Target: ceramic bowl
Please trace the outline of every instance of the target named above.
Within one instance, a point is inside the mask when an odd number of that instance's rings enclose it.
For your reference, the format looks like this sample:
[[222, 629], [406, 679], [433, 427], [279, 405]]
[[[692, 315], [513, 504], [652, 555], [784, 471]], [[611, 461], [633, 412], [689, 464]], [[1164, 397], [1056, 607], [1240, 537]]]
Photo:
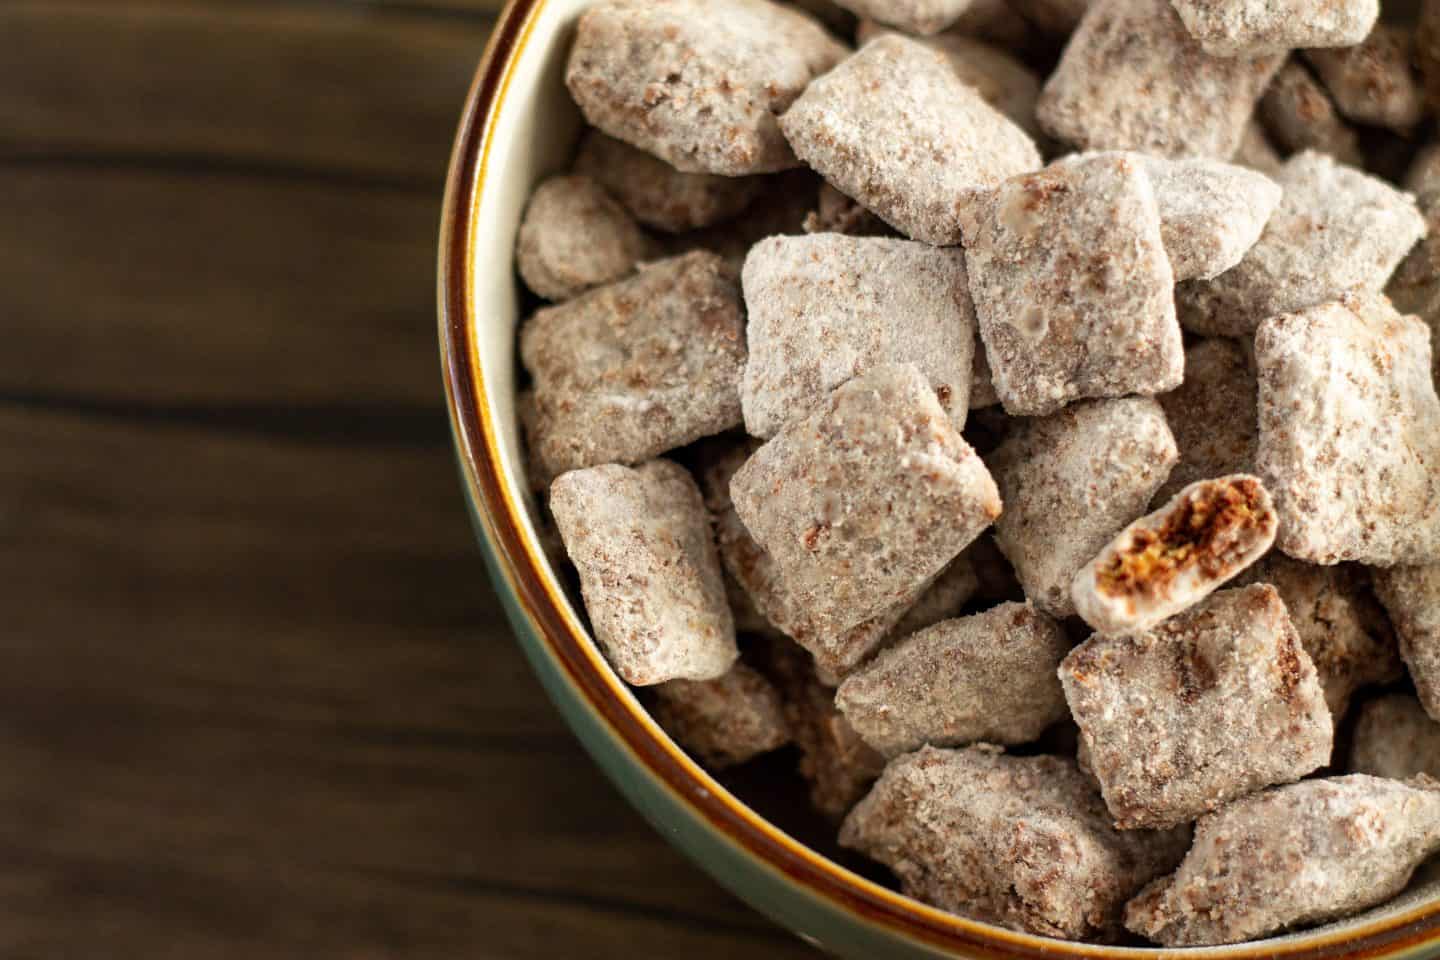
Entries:
[[[516, 371], [515, 333], [521, 302], [513, 265], [514, 238], [526, 198], [539, 179], [565, 169], [582, 125], [563, 85], [563, 66], [575, 20], [588, 0], [514, 0], [501, 15], [468, 97], [449, 173], [439, 251], [439, 334], [447, 394], [462, 482], [493, 579], [521, 644], [550, 696], [582, 742], [616, 785], [657, 829], [730, 890], [799, 935], [840, 956], [878, 960], [897, 958], [1159, 958], [1179, 951], [1075, 944], [1017, 933], [930, 908], [877, 884], [804, 845], [758, 813], [685, 755], [654, 722], [600, 654], [539, 543], [525, 483], [514, 399]], [[1421, 957], [1435, 954], [1440, 937], [1440, 879], [1358, 919], [1252, 944], [1185, 951], [1195, 959]]]

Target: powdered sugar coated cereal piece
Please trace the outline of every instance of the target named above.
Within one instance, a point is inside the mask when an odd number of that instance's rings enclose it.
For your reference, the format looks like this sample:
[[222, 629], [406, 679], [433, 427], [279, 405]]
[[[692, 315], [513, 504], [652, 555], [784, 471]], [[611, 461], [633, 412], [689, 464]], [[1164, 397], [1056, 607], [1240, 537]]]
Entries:
[[[1419, 206], [1427, 225], [1427, 235], [1413, 247], [1393, 273], [1385, 290], [1395, 307], [1403, 313], [1417, 316], [1430, 328], [1432, 347], [1432, 378], [1440, 387], [1440, 314], [1440, 171], [1436, 171], [1437, 185], [1419, 197]], [[1413, 167], [1410, 176], [1422, 180], [1427, 175]]]
[[1133, 522], [1078, 572], [1070, 590], [1078, 613], [1093, 629], [1106, 634], [1142, 632], [1199, 602], [1265, 554], [1274, 542], [1278, 522], [1270, 497], [1257, 477], [1238, 474], [1196, 482], [1180, 491], [1161, 508]]
[[1389, 127], [1406, 132], [1423, 118], [1424, 106], [1422, 95], [1411, 71], [1412, 47], [1409, 31], [1390, 24], [1379, 24], [1361, 41], [1354, 46], [1344, 45], [1331, 49], [1308, 49], [1305, 55], [1324, 83], [1342, 114], [1356, 122]]
[[815, 209], [806, 215], [802, 226], [806, 234], [823, 233], [837, 233], [853, 236], [897, 236], [896, 232], [876, 215], [829, 184], [822, 182], [816, 200]]
[[869, 18], [912, 34], [932, 35], [952, 25], [972, 4], [973, 0], [835, 0], [843, 7], [863, 18]]
[[699, 491], [683, 467], [659, 459], [633, 468], [612, 464], [568, 472], [552, 484], [550, 504], [569, 555], [579, 572], [582, 592], [596, 638], [620, 676], [633, 685], [650, 685], [676, 679], [710, 680], [729, 671], [737, 656], [734, 631], [705, 508]]
[[927, 747], [892, 760], [870, 794], [854, 808], [841, 829], [840, 844], [860, 851], [892, 868], [908, 895], [969, 918], [1035, 934], [1070, 939], [1112, 939], [1119, 931], [1123, 902], [1150, 879], [1173, 868], [1183, 854], [1189, 831], [1121, 832], [1114, 829], [1090, 781], [1067, 759], [1054, 756], [1010, 757], [984, 746], [955, 750]]
[[1282, 168], [1284, 161], [1270, 140], [1262, 125], [1253, 117], [1245, 126], [1240, 143], [1230, 160], [1232, 164], [1243, 166], [1272, 177]]
[[744, 663], [736, 663], [728, 672], [716, 679], [705, 681], [673, 680], [656, 687], [655, 718], [666, 731], [704, 763], [717, 769], [738, 764], [789, 743], [790, 737], [779, 692], [763, 675]]
[[1138, 397], [1076, 403], [1049, 417], [1025, 421], [988, 459], [1006, 509], [995, 525], [996, 544], [1012, 565], [1028, 599], [1051, 616], [1066, 617], [1075, 612], [1069, 589], [1075, 575], [1113, 536], [1144, 511], [1156, 489], [1163, 483], [1179, 455], [1160, 406], [1153, 399]]
[[517, 267], [528, 288], [548, 300], [564, 300], [595, 286], [618, 280], [633, 272], [638, 262], [656, 253], [656, 247], [614, 198], [592, 179], [584, 176], [556, 176], [541, 183], [531, 197], [518, 232], [516, 251]]
[[1169, 501], [1181, 489], [1206, 478], [1252, 471], [1258, 434], [1256, 405], [1258, 386], [1247, 344], [1225, 338], [1209, 338], [1197, 341], [1186, 350], [1184, 382], [1177, 388], [1158, 397], [1179, 450], [1179, 460], [1153, 500], [1156, 505]]
[[1144, 158], [1142, 164], [1151, 181], [1160, 213], [1162, 238], [1177, 281], [1213, 277], [1235, 266], [1256, 241], [1283, 194], [1279, 185], [1262, 174], [1234, 165], [1206, 159], [1167, 160], [1160, 158]]
[[860, 737], [890, 758], [925, 745], [952, 746], [981, 741], [1012, 744], [1032, 741], [1053, 723], [1068, 715], [1055, 669], [1071, 647], [1060, 624], [1029, 606], [1009, 602], [972, 616], [944, 620], [908, 636], [847, 677], [837, 691], [836, 703]]
[[1286, 52], [1295, 48], [1342, 47], [1360, 43], [1378, 20], [1380, 0], [1200, 0], [1172, 0], [1185, 26], [1209, 53], [1223, 57], [1247, 57]]
[[1433, 776], [1440, 773], [1440, 725], [1429, 716], [1416, 698], [1408, 694], [1394, 693], [1373, 700], [1360, 708], [1352, 739], [1347, 771], [1402, 781], [1421, 773]]
[[602, 0], [582, 13], [566, 69], [566, 84], [589, 123], [614, 137], [652, 153], [682, 172], [735, 176], [774, 171], [797, 165], [774, 120], [814, 78], [844, 58], [847, 50], [807, 14], [764, 0]]
[[1432, 562], [1440, 557], [1440, 406], [1431, 377], [1429, 330], [1417, 318], [1401, 316], [1381, 293], [1354, 293], [1299, 313], [1277, 315], [1262, 323], [1255, 342], [1259, 384], [1259, 436], [1256, 465], [1275, 501], [1282, 522], [1277, 546], [1295, 558], [1327, 564], [1351, 559], [1384, 566]]
[[740, 391], [746, 427], [753, 436], [772, 437], [787, 421], [808, 415], [836, 387], [874, 364], [912, 362], [923, 372], [957, 428], [963, 426], [967, 412], [976, 325], [961, 252], [904, 240], [821, 234], [802, 237], [771, 237], [752, 247], [742, 272], [742, 287], [748, 310], [748, 359]]
[[1008, 414], [1033, 416], [1047, 414], [1078, 398], [1160, 393], [1179, 385], [1183, 375], [1183, 345], [1173, 306], [1173, 272], [1163, 244], [1158, 209], [1149, 179], [1140, 163], [1124, 154], [1107, 154], [1063, 163], [1007, 180], [986, 200], [973, 225], [965, 229], [965, 257], [980, 330], [997, 392]]
[[1403, 257], [1427, 230], [1413, 198], [1380, 180], [1343, 165], [1323, 154], [1307, 151], [1291, 158], [1276, 179], [1285, 191], [1260, 238], [1236, 267], [1210, 280], [1187, 281], [1176, 288], [1176, 302], [1181, 323], [1191, 331], [1205, 335], [1248, 336], [1267, 316], [1314, 307], [1349, 289], [1380, 290]]
[[1363, 162], [1356, 132], [1342, 119], [1329, 95], [1301, 63], [1291, 59], [1279, 70], [1261, 98], [1257, 112], [1269, 132], [1285, 150], [1292, 153], [1309, 150], [1326, 153], [1343, 163], [1359, 167]]
[[608, 462], [637, 462], [741, 423], [739, 384], [745, 362], [744, 325], [738, 284], [733, 272], [715, 254], [696, 252], [646, 265], [637, 276], [592, 291], [562, 304], [537, 311], [520, 331], [521, 360], [534, 379], [536, 410], [534, 437], [540, 462], [552, 473]]
[[908, 606], [960, 551], [1000, 514], [1001, 503], [989, 473], [946, 416], [928, 383], [912, 364], [874, 366], [835, 390], [815, 413], [791, 423], [751, 457], [732, 479], [732, 498], [741, 521], [776, 564], [785, 587], [802, 612], [810, 634], [831, 638], [902, 603]]
[[1205, 52], [1185, 28], [1168, 0], [1094, 0], [1071, 38], [1058, 65], [1044, 87], [1036, 107], [1040, 125], [1053, 136], [1085, 150], [1132, 150], [1164, 156], [1203, 156], [1226, 160], [1235, 152], [1255, 104], [1283, 57], [1269, 56], [1252, 59], [1216, 57]]
[[1162, 827], [1181, 823], [1268, 785], [1296, 780], [1329, 761], [1334, 727], [1315, 673], [1276, 591], [1266, 584], [1216, 592], [1207, 601], [1145, 632], [1128, 636], [1095, 636], [1073, 650], [1060, 666], [1060, 679], [1108, 807], [1121, 829]]
[[741, 216], [733, 217], [707, 227], [667, 237], [670, 248], [677, 252], [706, 250], [717, 254], [732, 266], [737, 276], [751, 247], [764, 238], [775, 235], [800, 235], [806, 232], [805, 222], [814, 206], [818, 192], [824, 181], [808, 169], [798, 169], [758, 178], [761, 182], [758, 194]]
[[1040, 155], [1030, 137], [957, 76], [945, 55], [907, 38], [891, 35], [875, 39], [832, 71], [814, 82], [780, 119], [780, 125], [797, 154], [828, 181], [910, 237], [941, 246], [959, 241], [961, 213], [987, 190], [1008, 176], [1041, 166]]
[[1422, 704], [1431, 717], [1440, 720], [1440, 563], [1414, 566], [1400, 566], [1372, 571], [1376, 594], [1388, 613], [1398, 635], [1400, 651]]
[[1440, 783], [1423, 776], [1404, 783], [1360, 774], [1299, 782], [1248, 797], [1198, 821], [1191, 849], [1176, 872], [1151, 884], [1126, 906], [1125, 924], [1130, 930], [1166, 946], [1198, 946], [1239, 942], [1352, 914], [1399, 894], [1422, 861], [1440, 848]]

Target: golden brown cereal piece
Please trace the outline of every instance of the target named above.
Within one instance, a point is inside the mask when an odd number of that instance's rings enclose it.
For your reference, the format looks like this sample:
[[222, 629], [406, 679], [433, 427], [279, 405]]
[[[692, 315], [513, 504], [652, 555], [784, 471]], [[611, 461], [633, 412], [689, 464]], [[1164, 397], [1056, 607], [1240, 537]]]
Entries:
[[1213, 279], [1188, 281], [1176, 288], [1176, 303], [1182, 325], [1201, 335], [1249, 336], [1267, 316], [1314, 307], [1349, 289], [1380, 290], [1403, 257], [1425, 233], [1425, 224], [1413, 198], [1376, 178], [1337, 163], [1326, 155], [1308, 151], [1291, 158], [1277, 177], [1285, 193], [1259, 239], [1237, 266]]
[[958, 77], [946, 56], [911, 39], [890, 35], [875, 39], [808, 88], [780, 119], [780, 125], [798, 155], [833, 185], [912, 238], [939, 245], [958, 243], [962, 212], [982, 194], [1008, 176], [1041, 166], [1040, 156], [1031, 138]]
[[1012, 565], [1027, 597], [1039, 608], [1059, 618], [1075, 613], [1069, 589], [1077, 571], [1131, 521], [1141, 514], [1177, 459], [1175, 443], [1159, 405], [1152, 398], [1135, 398], [1076, 403], [1049, 417], [1021, 422], [1014, 432], [988, 460], [1006, 508], [995, 526], [996, 543]]
[[1440, 783], [1423, 776], [1404, 782], [1359, 775], [1304, 781], [1244, 798], [1198, 821], [1192, 848], [1175, 874], [1153, 882], [1125, 907], [1125, 924], [1130, 930], [1166, 946], [1196, 946], [1238, 942], [1353, 914], [1400, 893], [1421, 861], [1440, 848]]
[[709, 680], [728, 672], [737, 657], [734, 630], [704, 504], [698, 489], [683, 467], [658, 459], [634, 468], [611, 464], [565, 473], [552, 484], [550, 503], [568, 553], [580, 574], [581, 588], [596, 639], [619, 674], [632, 685], [650, 685], [676, 679]]
[[814, 78], [842, 60], [848, 50], [805, 13], [765, 0], [601, 0], [582, 14], [566, 69], [566, 84], [588, 122], [608, 134], [658, 156], [682, 172], [738, 176], [785, 169], [797, 163], [774, 120]]
[[869, 18], [907, 33], [925, 36], [935, 34], [951, 26], [972, 4], [972, 0], [836, 0], [839, 4], [862, 18]]
[[1372, 576], [1376, 593], [1389, 615], [1399, 639], [1400, 653], [1414, 682], [1420, 701], [1430, 716], [1440, 720], [1440, 563], [1420, 566], [1404, 566], [1372, 570]]
[[1294, 781], [1329, 761], [1334, 729], [1315, 671], [1274, 588], [1264, 584], [1219, 591], [1204, 602], [1144, 633], [1127, 636], [1094, 636], [1070, 653], [1060, 667], [1060, 679], [1109, 809], [1121, 829], [1164, 827], [1181, 823], [1270, 784]]
[[[1436, 172], [1437, 185], [1419, 196], [1418, 202], [1428, 230], [1426, 236], [1414, 246], [1392, 275], [1385, 290], [1398, 311], [1420, 317], [1430, 330], [1432, 347], [1432, 379], [1440, 385], [1440, 340], [1440, 171]], [[1410, 176], [1424, 180], [1423, 171], [1413, 169]]]
[[902, 603], [907, 606], [1001, 511], [1000, 499], [985, 465], [954, 429], [926, 380], [912, 364], [876, 365], [835, 390], [816, 412], [793, 422], [757, 451], [735, 475], [730, 486], [735, 508], [745, 526], [772, 559], [813, 636], [827, 640]]
[[647, 226], [673, 233], [705, 227], [734, 217], [755, 198], [765, 181], [757, 177], [730, 177], [699, 173], [683, 173], [651, 154], [592, 129], [583, 137], [574, 167], [576, 172], [593, 178], [622, 204], [635, 219]]
[[1191, 483], [1159, 509], [1133, 522], [1079, 572], [1072, 584], [1072, 597], [1078, 613], [1093, 629], [1106, 634], [1133, 633], [1147, 630], [1164, 620], [1195, 605], [1260, 558], [1274, 543], [1278, 521], [1270, 498], [1258, 478], [1243, 473]]
[[1186, 352], [1184, 380], [1180, 387], [1158, 397], [1179, 450], [1179, 460], [1153, 500], [1155, 506], [1170, 500], [1179, 490], [1205, 478], [1253, 471], [1257, 435], [1257, 382], [1247, 344], [1224, 338], [1210, 338], [1196, 341]]
[[619, 204], [598, 183], [586, 176], [554, 176], [538, 185], [530, 200], [518, 232], [516, 251], [517, 268], [529, 289], [552, 301], [566, 300], [585, 290], [623, 278], [634, 271], [638, 263], [656, 253], [656, 247]]
[[1119, 931], [1123, 902], [1150, 879], [1173, 868], [1183, 855], [1189, 831], [1123, 832], [1115, 830], [1092, 784], [1069, 759], [1053, 756], [1010, 757], [992, 747], [980, 746], [956, 750], [927, 747], [892, 760], [870, 794], [854, 808], [842, 827], [839, 842], [891, 867], [908, 895], [969, 918], [1035, 934], [1068, 939], [1113, 939]]
[[803, 224], [805, 234], [826, 233], [838, 233], [850, 236], [872, 236], [893, 237], [898, 235], [890, 226], [873, 213], [829, 184], [822, 182], [816, 201], [815, 209], [806, 215]]
[[1416, 698], [1408, 694], [1394, 693], [1366, 703], [1359, 709], [1347, 768], [1349, 772], [1401, 780], [1423, 773], [1432, 776], [1440, 772], [1440, 726], [1429, 716]]
[[742, 287], [748, 313], [747, 338], [749, 350], [741, 391], [746, 430], [756, 437], [771, 438], [789, 421], [805, 417], [820, 406], [833, 389], [869, 367], [887, 363], [914, 363], [924, 374], [956, 427], [963, 427], [967, 413], [976, 323], [961, 252], [906, 240], [821, 234], [801, 237], [771, 237], [753, 246], [742, 270]]
[[520, 360], [533, 377], [537, 411], [533, 436], [540, 461], [552, 473], [608, 462], [637, 462], [741, 423], [739, 384], [746, 357], [739, 286], [734, 273], [715, 254], [696, 252], [645, 265], [638, 275], [536, 312], [520, 330]]
[[718, 769], [738, 764], [788, 743], [790, 738], [780, 695], [774, 685], [760, 673], [743, 663], [737, 663], [728, 672], [716, 679], [705, 681], [673, 680], [656, 687], [655, 719], [677, 741], [703, 763]]
[[848, 676], [837, 690], [836, 704], [862, 739], [890, 758], [924, 745], [953, 746], [982, 741], [1015, 744], [1033, 741], [1051, 724], [1067, 716], [1065, 701], [1055, 670], [1071, 646], [1060, 624], [1028, 605], [1008, 603], [976, 615], [941, 621], [906, 637]]
[[1057, 68], [1046, 83], [1036, 108], [1041, 127], [1052, 135], [1083, 150], [1132, 150], [1164, 156], [1201, 156], [1225, 160], [1234, 153], [1258, 98], [1283, 58], [1277, 55], [1253, 59], [1216, 57], [1205, 52], [1184, 27], [1169, 0], [1094, 0], [1069, 42]]
[[1329, 95], [1302, 64], [1291, 59], [1279, 70], [1261, 98], [1257, 113], [1262, 119], [1265, 127], [1283, 149], [1291, 154], [1310, 149], [1326, 153], [1343, 163], [1359, 167], [1363, 162], [1355, 130], [1342, 119]]
[[980, 330], [996, 390], [1008, 414], [1030, 416], [1049, 414], [1077, 398], [1160, 393], [1180, 385], [1183, 374], [1183, 345], [1174, 310], [1172, 269], [1162, 239], [1160, 215], [1151, 183], [1141, 162], [1125, 154], [1107, 154], [1065, 162], [1005, 181], [983, 204], [974, 224], [965, 229], [965, 257]]
[[1186, 27], [1208, 52], [1221, 57], [1249, 57], [1286, 52], [1295, 48], [1347, 47], [1361, 42], [1378, 20], [1381, 0], [1199, 0], [1172, 0]]
[[1370, 588], [1370, 579], [1362, 567], [1352, 564], [1320, 566], [1295, 560], [1274, 550], [1236, 581], [1247, 583], [1267, 583], [1274, 586], [1284, 602], [1300, 639], [1316, 669], [1332, 718], [1337, 724], [1344, 718], [1354, 691], [1371, 684], [1385, 684], [1402, 678], [1403, 670], [1393, 630]]
[[1440, 405], [1432, 380], [1429, 329], [1416, 318], [1403, 316], [1379, 293], [1355, 293], [1302, 312], [1274, 316], [1261, 325], [1255, 341], [1259, 386], [1259, 433], [1256, 468], [1274, 498], [1282, 525], [1276, 544], [1292, 557], [1326, 565], [1349, 559], [1383, 566], [1432, 562], [1440, 558]]
[[1283, 167], [1284, 160], [1271, 142], [1263, 126], [1253, 117], [1245, 126], [1240, 143], [1230, 161], [1231, 163], [1247, 167], [1272, 177]]
[[1359, 44], [1332, 49], [1308, 49], [1305, 55], [1324, 83], [1341, 113], [1356, 122], [1388, 127], [1403, 132], [1408, 131], [1423, 118], [1424, 110], [1422, 95], [1411, 71], [1412, 45], [1409, 31], [1389, 24], [1379, 24]]

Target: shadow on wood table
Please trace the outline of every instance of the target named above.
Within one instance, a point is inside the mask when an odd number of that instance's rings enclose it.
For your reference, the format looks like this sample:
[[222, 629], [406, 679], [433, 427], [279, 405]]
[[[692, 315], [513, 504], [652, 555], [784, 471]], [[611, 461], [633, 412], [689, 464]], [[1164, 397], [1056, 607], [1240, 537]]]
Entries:
[[809, 951], [726, 895], [662, 842], [600, 777], [551, 710], [509, 636], [470, 536], [447, 441], [433, 333], [433, 246], [450, 136], [490, 22], [484, 0], [404, 3], [45, 0], [0, 3], [0, 309], [8, 341], [0, 352], [0, 591], [0, 958], [559, 957], [807, 957]]

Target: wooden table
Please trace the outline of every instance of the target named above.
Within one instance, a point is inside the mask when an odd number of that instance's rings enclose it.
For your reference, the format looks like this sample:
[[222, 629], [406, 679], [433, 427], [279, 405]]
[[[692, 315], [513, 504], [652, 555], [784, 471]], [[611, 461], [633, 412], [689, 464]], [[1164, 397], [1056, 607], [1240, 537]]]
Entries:
[[0, 560], [0, 958], [578, 958], [812, 956], [795, 940], [721, 891], [647, 827], [591, 765], [543, 696], [508, 633], [468, 528], [442, 411], [434, 331], [433, 254], [444, 165], [464, 94], [490, 24], [489, 0], [167, 0], [7, 0], [0, 12]]

